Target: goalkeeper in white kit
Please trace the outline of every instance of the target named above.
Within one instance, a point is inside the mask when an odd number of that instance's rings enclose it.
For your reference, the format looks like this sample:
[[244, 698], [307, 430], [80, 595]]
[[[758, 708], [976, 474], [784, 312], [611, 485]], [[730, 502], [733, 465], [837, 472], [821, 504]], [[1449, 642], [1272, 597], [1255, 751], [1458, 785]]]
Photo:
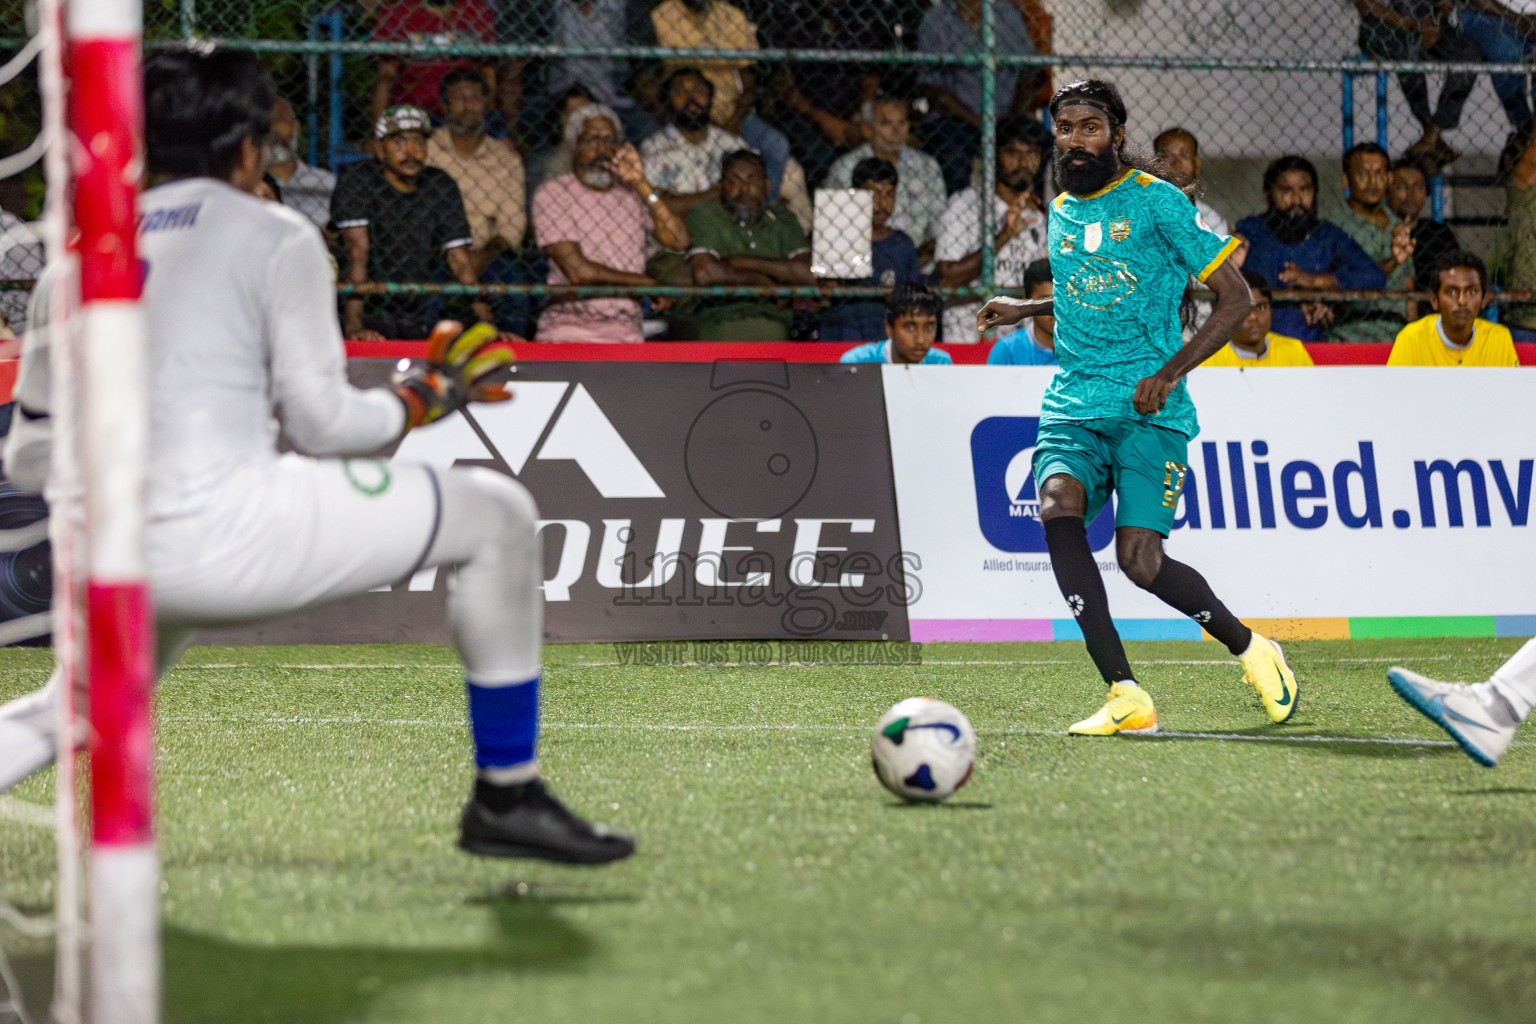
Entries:
[[[457, 567], [448, 607], [453, 641], [464, 663], [477, 776], [461, 819], [459, 845], [475, 854], [597, 864], [629, 856], [633, 841], [577, 817], [543, 787], [536, 761], [542, 628], [541, 565], [534, 500], [517, 481], [484, 469], [447, 469], [367, 458], [406, 433], [475, 401], [507, 398], [505, 387], [488, 379], [512, 361], [511, 350], [488, 325], [439, 324], [429, 357], [397, 372], [393, 388], [358, 390], [347, 383], [331, 265], [321, 235], [304, 217], [250, 194], [260, 182], [275, 93], [254, 55], [221, 49], [158, 54], [145, 67], [146, 157], [154, 185], [142, 196], [139, 229], [151, 407], [147, 457], [146, 542], [161, 672], [179, 657], [195, 627], [261, 619], [402, 580], [428, 565]], [[18, 422], [7, 444], [5, 464], [17, 485], [41, 488], [48, 460], [48, 292], [57, 278], [38, 287], [18, 385]], [[53, 760], [57, 746], [53, 685], [0, 709], [0, 792]], [[278, 430], [300, 454], [278, 454]]]

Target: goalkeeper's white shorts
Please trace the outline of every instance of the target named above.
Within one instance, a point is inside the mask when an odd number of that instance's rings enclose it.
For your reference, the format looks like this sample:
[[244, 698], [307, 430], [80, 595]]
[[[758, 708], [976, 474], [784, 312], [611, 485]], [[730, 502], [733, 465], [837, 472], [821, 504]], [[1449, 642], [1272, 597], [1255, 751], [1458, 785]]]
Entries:
[[290, 612], [319, 602], [354, 595], [407, 578], [422, 565], [434, 540], [441, 512], [440, 488], [432, 470], [424, 465], [369, 459], [315, 459], [290, 453], [236, 476], [209, 500], [200, 500], [193, 515], [153, 519], [147, 525], [147, 556], [156, 617], [162, 624], [211, 625], [231, 624]]

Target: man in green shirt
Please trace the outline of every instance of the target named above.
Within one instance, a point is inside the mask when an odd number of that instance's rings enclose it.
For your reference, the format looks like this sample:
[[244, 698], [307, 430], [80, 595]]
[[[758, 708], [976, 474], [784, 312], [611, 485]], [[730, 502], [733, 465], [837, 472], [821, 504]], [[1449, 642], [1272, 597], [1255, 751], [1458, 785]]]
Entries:
[[[1412, 225], [1401, 220], [1385, 201], [1392, 177], [1387, 151], [1372, 141], [1352, 146], [1343, 156], [1343, 184], [1347, 192], [1346, 204], [1333, 221], [1379, 266], [1386, 278], [1385, 289], [1396, 291], [1412, 289], [1414, 271]], [[1345, 303], [1335, 307], [1334, 323], [1327, 333], [1331, 341], [1383, 341], [1396, 336], [1406, 322], [1404, 302], [1384, 299]]]
[[[814, 286], [818, 281], [811, 271], [809, 242], [797, 219], [785, 204], [767, 205], [769, 186], [764, 160], [752, 150], [738, 150], [723, 157], [720, 198], [699, 204], [686, 219], [692, 244], [686, 259], [696, 285], [753, 286]], [[709, 341], [749, 340], [785, 341], [792, 316], [789, 304], [782, 300], [748, 298], [705, 301], [696, 310], [698, 338]]]
[[[1033, 465], [1041, 505], [1040, 515], [1055, 576], [1093, 660], [1111, 690], [1100, 712], [1069, 727], [1074, 736], [1156, 732], [1158, 725], [1151, 696], [1133, 679], [1085, 528], [1114, 493], [1118, 564], [1131, 581], [1196, 621], [1235, 655], [1273, 722], [1286, 722], [1296, 709], [1296, 682], [1275, 644], [1255, 633], [1227, 609], [1196, 569], [1167, 557], [1162, 549], [1184, 489], [1188, 443], [1200, 429], [1183, 377], [1222, 347], [1246, 317], [1252, 300], [1247, 285], [1228, 258], [1240, 243], [1206, 226], [1194, 204], [1171, 183], [1123, 163], [1126, 109], [1116, 89], [1105, 81], [1070, 82], [1054, 95], [1049, 105], [1056, 136], [1055, 170], [1059, 193], [1050, 210], [1048, 250], [1054, 279], [1053, 297], [1031, 300], [993, 298], [977, 316], [981, 332], [1035, 315], [1055, 315], [1054, 342], [1060, 365], [1044, 396]], [[1178, 310], [1190, 274], [1216, 292], [1215, 309], [1189, 343], [1183, 343]]]

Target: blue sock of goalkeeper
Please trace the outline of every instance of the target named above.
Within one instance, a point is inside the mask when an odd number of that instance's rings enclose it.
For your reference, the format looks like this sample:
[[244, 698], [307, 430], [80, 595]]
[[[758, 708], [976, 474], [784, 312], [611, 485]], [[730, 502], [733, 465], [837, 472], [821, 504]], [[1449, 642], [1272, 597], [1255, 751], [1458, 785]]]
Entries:
[[442, 511], [438, 531], [426, 563], [456, 566], [449, 583], [449, 619], [453, 642], [465, 666], [470, 724], [478, 770], [476, 796], [496, 811], [518, 798], [521, 785], [537, 777], [537, 745], [542, 627], [541, 563], [536, 537], [537, 511], [531, 496], [518, 482], [485, 469], [451, 469], [439, 475]]

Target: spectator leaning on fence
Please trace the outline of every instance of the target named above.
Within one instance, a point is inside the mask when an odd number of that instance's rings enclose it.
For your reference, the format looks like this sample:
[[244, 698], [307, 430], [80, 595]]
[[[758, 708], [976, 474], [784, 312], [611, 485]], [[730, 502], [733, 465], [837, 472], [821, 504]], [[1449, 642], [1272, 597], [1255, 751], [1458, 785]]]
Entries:
[[[1354, 0], [1360, 15], [1358, 41], [1364, 55], [1381, 60], [1480, 62], [1484, 57], [1478, 45], [1446, 21], [1451, 5], [1443, 0]], [[1414, 117], [1422, 127], [1423, 136], [1410, 147], [1412, 152], [1424, 154], [1440, 165], [1453, 161], [1460, 155], [1442, 139], [1443, 131], [1458, 127], [1462, 110], [1475, 82], [1475, 75], [1463, 71], [1447, 74], [1434, 110], [1430, 108], [1428, 87], [1423, 73], [1406, 72], [1399, 75], [1399, 83]]]
[[[663, 246], [680, 251], [689, 247], [688, 230], [648, 183], [640, 157], [632, 145], [624, 142], [619, 115], [605, 105], [589, 104], [573, 112], [567, 120], [566, 135], [574, 154], [574, 171], [542, 184], [533, 201], [536, 240], [550, 257], [549, 284], [640, 286], [656, 283], [644, 273], [647, 234], [652, 231]], [[552, 299], [540, 317], [536, 341], [643, 342], [640, 303], [628, 298], [573, 299]]]
[[[1009, 119], [997, 131], [996, 184], [992, 200], [995, 213], [995, 284], [1007, 288], [1020, 287], [1028, 264], [1047, 256], [1047, 230], [1043, 202], [1033, 185], [1042, 157], [1018, 119]], [[970, 187], [953, 196], [945, 210], [936, 250], [938, 283], [947, 288], [980, 285], [981, 193], [978, 187]], [[943, 340], [949, 344], [979, 341], [976, 318], [982, 303], [977, 297], [952, 301], [943, 316]]]
[[[937, 155], [943, 169], [947, 190], [954, 194], [970, 185], [973, 165], [980, 151], [981, 74], [978, 66], [932, 66], [920, 77], [931, 111], [916, 129], [929, 150]], [[918, 33], [918, 49], [925, 53], [973, 55], [980, 52], [979, 31], [983, 3], [993, 3], [996, 52], [1000, 55], [1034, 55], [1036, 51], [1019, 10], [1010, 3], [987, 0], [942, 0], [924, 14]], [[1025, 112], [1043, 76], [1039, 69], [1000, 68], [996, 73], [995, 106], [998, 118]]]
[[331, 198], [337, 178], [331, 172], [305, 164], [298, 159], [299, 138], [295, 112], [289, 101], [280, 97], [275, 101], [271, 130], [265, 149], [268, 171], [280, 184], [283, 205], [296, 210], [324, 232], [329, 222]]
[[[444, 44], [490, 43], [495, 41], [495, 15], [491, 7], [480, 0], [454, 0], [448, 3], [435, 3], [428, 0], [399, 0], [379, 5], [373, 40], [379, 41]], [[378, 62], [370, 117], [376, 120], [392, 104], [428, 108], [437, 101], [439, 81], [446, 72], [467, 63], [464, 57], [436, 56], [406, 61], [397, 56], [381, 56]], [[495, 84], [494, 62], [487, 58], [476, 58], [474, 63], [491, 88]]]
[[[688, 218], [687, 225], [692, 244], [686, 256], [693, 280], [700, 285], [751, 286], [810, 286], [818, 283], [810, 268], [810, 250], [806, 235], [791, 211], [785, 205], [768, 206], [768, 180], [761, 156], [749, 149], [728, 154], [723, 162], [719, 198], [700, 204]], [[700, 340], [785, 340], [791, 320], [790, 306], [779, 299], [720, 299], [702, 304], [697, 313]]]
[[882, 341], [874, 341], [847, 351], [840, 358], [841, 363], [861, 363], [951, 365], [952, 359], [948, 353], [933, 347], [936, 339], [941, 302], [933, 292], [921, 284], [897, 285], [883, 306], [883, 322], [887, 337]]
[[[658, 45], [669, 48], [754, 50], [759, 48], [756, 27], [739, 8], [722, 0], [664, 0], [649, 13]], [[707, 114], [716, 124], [723, 124], [730, 119], [741, 90], [737, 70], [751, 61], [725, 59], [697, 61], [690, 59], [682, 63], [694, 66], [714, 86]], [[679, 62], [670, 60], [668, 65], [677, 66]]]
[[1242, 269], [1242, 275], [1252, 294], [1253, 303], [1249, 313], [1227, 344], [1205, 361], [1202, 366], [1252, 368], [1269, 367], [1309, 367], [1314, 365], [1312, 358], [1300, 340], [1271, 332], [1272, 300], [1270, 288], [1263, 278], [1252, 270]]
[[[1404, 291], [1413, 288], [1414, 248], [1412, 225], [1399, 219], [1385, 201], [1390, 179], [1390, 162], [1386, 151], [1372, 141], [1353, 145], [1344, 155], [1342, 165], [1346, 201], [1338, 215], [1337, 224], [1374, 260], [1385, 276], [1387, 290]], [[1334, 321], [1327, 334], [1331, 341], [1381, 341], [1396, 335], [1406, 321], [1403, 301], [1382, 299], [1340, 304], [1335, 309]]]
[[719, 198], [723, 156], [749, 147], [744, 139], [729, 133], [710, 122], [709, 115], [713, 85], [695, 68], [679, 68], [671, 73], [663, 84], [663, 97], [668, 105], [670, 123], [656, 134], [642, 141], [639, 151], [645, 166], [646, 175], [674, 212], [685, 218], [701, 203]]
[[883, 93], [869, 103], [869, 117], [859, 126], [867, 141], [840, 157], [831, 167], [823, 188], [850, 188], [854, 167], [873, 156], [895, 166], [899, 179], [890, 226], [907, 234], [922, 254], [930, 258], [939, 233], [941, 219], [948, 199], [940, 166], [933, 157], [907, 144], [910, 127], [908, 99]]
[[1481, 366], [1510, 367], [1519, 365], [1510, 331], [1503, 326], [1479, 317], [1486, 299], [1487, 272], [1483, 261], [1472, 253], [1457, 251], [1447, 256], [1426, 275], [1434, 313], [1407, 325], [1397, 336], [1388, 360], [1388, 366]]
[[[992, 347], [987, 362], [992, 365], [1060, 365], [1054, 346], [1055, 317], [1047, 315], [1026, 319], [1024, 327], [999, 339]], [[1024, 278], [1025, 297], [1029, 299], [1044, 299], [1053, 297], [1053, 278], [1049, 259], [1040, 259], [1028, 264]]]
[[[890, 289], [906, 284], [922, 284], [922, 274], [916, 249], [907, 234], [888, 226], [898, 188], [898, 173], [895, 167], [881, 159], [870, 157], [854, 168], [852, 188], [869, 190], [873, 195], [871, 236], [872, 276], [852, 284]], [[875, 339], [884, 336], [887, 310], [881, 301], [857, 299], [837, 302], [822, 315], [818, 337], [823, 341], [846, 341]]]
[[[454, 280], [471, 286], [477, 282], [469, 251], [473, 241], [459, 189], [447, 172], [426, 165], [429, 114], [418, 107], [398, 106], [386, 110], [374, 127], [378, 158], [356, 165], [340, 179], [332, 199], [331, 220], [340, 232], [346, 259], [344, 280], [352, 285], [373, 282], [419, 283], [443, 280], [443, 259]], [[447, 303], [419, 296], [386, 296], [373, 298], [349, 297], [344, 302], [343, 328], [348, 338], [425, 338], [435, 320], [445, 312]], [[477, 299], [470, 304], [476, 319], [494, 322], [489, 304]]]
[[[1250, 242], [1244, 268], [1256, 271], [1273, 289], [1324, 290], [1364, 290], [1384, 288], [1385, 276], [1378, 265], [1339, 227], [1316, 214], [1317, 172], [1309, 160], [1293, 155], [1274, 160], [1264, 171], [1263, 188], [1267, 204], [1267, 212], [1241, 219], [1235, 232]], [[1307, 341], [1323, 340], [1323, 329], [1333, 316], [1327, 304], [1320, 302], [1276, 304], [1272, 315], [1278, 332]]]
[[[1523, 291], [1536, 291], [1536, 131], [1528, 127], [1507, 151], [1500, 169], [1500, 176], [1505, 185], [1507, 225], [1499, 235], [1488, 262], [1497, 281], [1506, 288]], [[1528, 342], [1536, 341], [1536, 303], [1506, 304], [1501, 307], [1501, 319], [1512, 331], [1517, 341]]]
[[1436, 265], [1441, 258], [1460, 247], [1451, 228], [1446, 224], [1421, 216], [1428, 197], [1428, 185], [1423, 160], [1405, 157], [1394, 165], [1387, 195], [1387, 204], [1397, 217], [1411, 225], [1411, 235], [1413, 243], [1413, 261], [1416, 267], [1430, 268]]

